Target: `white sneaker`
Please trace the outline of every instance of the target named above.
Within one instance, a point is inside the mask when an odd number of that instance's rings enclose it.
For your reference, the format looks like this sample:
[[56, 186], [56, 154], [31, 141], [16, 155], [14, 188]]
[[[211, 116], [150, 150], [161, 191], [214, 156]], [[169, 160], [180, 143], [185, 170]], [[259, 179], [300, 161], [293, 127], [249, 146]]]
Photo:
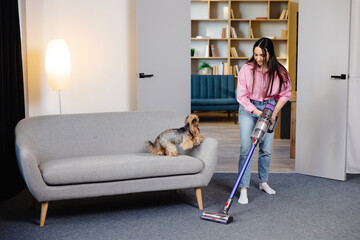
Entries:
[[265, 181], [264, 183], [260, 183], [259, 185], [259, 189], [264, 191], [269, 194], [276, 194], [276, 191], [271, 188], [270, 187]]
[[240, 192], [240, 196], [238, 200], [238, 203], [243, 204], [248, 204], [247, 189], [241, 189]]

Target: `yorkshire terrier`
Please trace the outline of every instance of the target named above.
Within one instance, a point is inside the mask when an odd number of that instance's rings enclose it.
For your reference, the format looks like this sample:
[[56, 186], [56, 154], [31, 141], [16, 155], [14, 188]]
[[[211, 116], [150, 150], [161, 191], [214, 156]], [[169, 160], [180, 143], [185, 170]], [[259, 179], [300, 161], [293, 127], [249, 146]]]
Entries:
[[185, 126], [177, 129], [169, 129], [161, 133], [157, 137], [153, 144], [151, 141], [147, 141], [146, 144], [147, 151], [150, 153], [160, 155], [174, 156], [178, 156], [177, 148], [176, 145], [178, 145], [184, 150], [191, 149], [195, 146], [199, 145], [204, 141], [205, 137], [202, 135], [200, 135], [200, 130], [198, 126], [199, 122], [199, 118], [196, 114], [192, 114], [187, 116], [185, 120]]

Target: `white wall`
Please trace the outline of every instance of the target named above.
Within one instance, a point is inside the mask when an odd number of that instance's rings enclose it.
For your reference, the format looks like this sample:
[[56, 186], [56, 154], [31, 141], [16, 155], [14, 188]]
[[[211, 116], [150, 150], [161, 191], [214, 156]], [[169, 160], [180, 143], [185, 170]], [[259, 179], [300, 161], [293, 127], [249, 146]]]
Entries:
[[359, 44], [360, 40], [360, 0], [352, 0], [351, 24], [350, 41], [350, 51], [349, 74], [350, 75], [349, 82], [349, 99], [348, 124], [347, 147], [347, 164], [346, 168], [348, 173], [360, 173], [360, 128], [360, 109], [359, 105], [360, 101], [360, 94], [359, 96], [360, 88], [360, 48]]
[[59, 113], [58, 93], [52, 90], [47, 82], [44, 65], [45, 51], [49, 40], [55, 38], [64, 38], [68, 44], [72, 58], [72, 73], [68, 89], [61, 92], [63, 114], [72, 113], [120, 111], [133, 111], [137, 108], [136, 45], [136, 9], [135, 0], [25, 0], [26, 16], [26, 30], [25, 47], [27, 55], [27, 63], [28, 115], [30, 116]]

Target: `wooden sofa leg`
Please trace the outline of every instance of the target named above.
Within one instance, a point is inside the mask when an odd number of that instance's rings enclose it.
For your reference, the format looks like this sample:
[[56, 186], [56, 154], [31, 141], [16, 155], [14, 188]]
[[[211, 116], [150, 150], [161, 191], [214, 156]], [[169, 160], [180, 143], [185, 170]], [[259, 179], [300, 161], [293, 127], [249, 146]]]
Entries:
[[196, 195], [198, 204], [200, 210], [203, 210], [203, 206], [202, 197], [201, 188], [195, 188]]
[[46, 216], [48, 208], [48, 202], [42, 202], [41, 205], [41, 213], [40, 222], [40, 226], [43, 227], [45, 223]]

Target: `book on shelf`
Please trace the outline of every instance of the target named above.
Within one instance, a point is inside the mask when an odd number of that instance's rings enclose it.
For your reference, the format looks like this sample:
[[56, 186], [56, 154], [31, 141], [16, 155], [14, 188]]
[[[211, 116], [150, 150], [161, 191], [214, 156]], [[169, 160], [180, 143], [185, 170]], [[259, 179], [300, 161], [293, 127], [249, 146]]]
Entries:
[[280, 21], [282, 18], [283, 20], [285, 15], [286, 9], [283, 9], [279, 17]]
[[256, 19], [269, 19], [266, 17], [256, 17]]
[[213, 68], [213, 75], [219, 75], [219, 66], [218, 65], [214, 65]]
[[219, 75], [223, 75], [224, 73], [224, 67], [223, 62], [220, 62], [219, 67]]
[[234, 13], [233, 9], [230, 10], [231, 14], [231, 19], [235, 19], [234, 14]]
[[231, 27], [231, 33], [233, 38], [238, 38], [237, 34], [234, 27]]
[[228, 19], [228, 13], [229, 15], [228, 7], [224, 7], [223, 10], [223, 19]]
[[231, 69], [232, 75], [236, 76], [237, 74], [236, 70], [236, 66], [231, 66]]
[[252, 28], [250, 28], [249, 31], [249, 38], [254, 38], [254, 36]]
[[238, 65], [235, 65], [236, 71], [236, 77], [238, 75], [240, 70]]
[[288, 10], [287, 9], [283, 9], [280, 15], [279, 19], [283, 20], [288, 18]]
[[221, 38], [226, 38], [226, 28], [222, 28]]
[[238, 57], [238, 55], [237, 51], [235, 47], [231, 47], [230, 51], [231, 49], [231, 53], [232, 57]]
[[240, 69], [238, 65], [231, 66], [230, 63], [226, 62], [221, 62], [217, 65], [212, 65], [213, 70], [212, 73], [214, 75], [232, 75], [237, 76], [239, 73]]
[[239, 57], [239, 56], [235, 47], [233, 48], [235, 55], [235, 57]]
[[209, 57], [209, 45], [206, 45], [205, 54], [204, 58], [205, 57]]
[[226, 62], [223, 64], [224, 69], [223, 70], [223, 74], [226, 75], [230, 75], [231, 74], [230, 63]]
[[216, 57], [216, 54], [214, 44], [211, 44], [211, 55], [212, 57]]
[[212, 69], [212, 74], [215, 75], [223, 75], [224, 73], [224, 63], [222, 62], [218, 63], [220, 64], [211, 65], [213, 70]]

